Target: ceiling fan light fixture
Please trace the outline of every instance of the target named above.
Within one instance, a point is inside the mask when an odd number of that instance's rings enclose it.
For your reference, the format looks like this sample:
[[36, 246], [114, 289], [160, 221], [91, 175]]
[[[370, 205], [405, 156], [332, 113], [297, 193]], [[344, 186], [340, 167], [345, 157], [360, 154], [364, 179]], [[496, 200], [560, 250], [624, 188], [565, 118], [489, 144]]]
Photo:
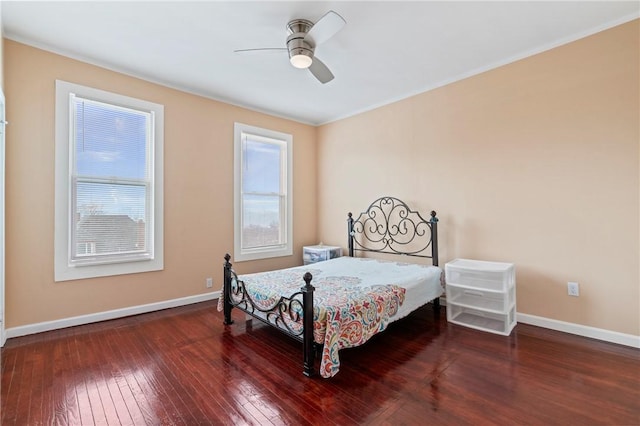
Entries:
[[310, 56], [303, 54], [295, 54], [297, 55], [292, 55], [290, 58], [290, 63], [295, 67], [301, 69], [305, 69], [310, 67], [312, 63], [312, 59]]
[[315, 23], [305, 19], [295, 19], [288, 22], [287, 26], [288, 36], [286, 40], [286, 48], [268, 48], [246, 49], [234, 50], [238, 53], [243, 53], [259, 51], [267, 51], [272, 52], [287, 51], [292, 66], [298, 69], [308, 69], [313, 76], [321, 83], [324, 84], [334, 79], [334, 76], [329, 69], [321, 60], [316, 57], [314, 53], [316, 46], [324, 42], [333, 36], [347, 23], [340, 15], [333, 11], [329, 11]]

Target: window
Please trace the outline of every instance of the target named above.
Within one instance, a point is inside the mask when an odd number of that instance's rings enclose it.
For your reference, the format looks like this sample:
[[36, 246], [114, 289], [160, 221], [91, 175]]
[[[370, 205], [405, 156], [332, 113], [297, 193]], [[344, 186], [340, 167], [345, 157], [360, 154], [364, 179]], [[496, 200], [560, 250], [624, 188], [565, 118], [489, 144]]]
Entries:
[[234, 129], [234, 250], [234, 261], [240, 261], [292, 255], [292, 139], [291, 135], [236, 123]]
[[61, 81], [56, 81], [55, 244], [55, 280], [60, 281], [159, 270], [163, 269], [163, 106], [148, 102]]

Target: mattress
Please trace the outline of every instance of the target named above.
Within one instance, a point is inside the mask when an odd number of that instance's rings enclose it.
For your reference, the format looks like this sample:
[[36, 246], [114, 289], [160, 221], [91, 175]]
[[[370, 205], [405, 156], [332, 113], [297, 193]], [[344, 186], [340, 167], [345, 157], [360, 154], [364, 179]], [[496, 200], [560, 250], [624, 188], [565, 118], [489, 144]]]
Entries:
[[359, 286], [364, 287], [393, 284], [406, 289], [405, 300], [400, 307], [397, 313], [390, 318], [393, 321], [403, 318], [418, 308], [440, 296], [444, 293], [441, 280], [442, 271], [439, 267], [367, 258], [341, 257], [310, 265], [303, 266], [290, 269], [299, 269], [305, 272], [310, 271], [314, 277], [312, 284], [319, 278], [331, 276], [340, 277], [356, 277], [360, 279]]

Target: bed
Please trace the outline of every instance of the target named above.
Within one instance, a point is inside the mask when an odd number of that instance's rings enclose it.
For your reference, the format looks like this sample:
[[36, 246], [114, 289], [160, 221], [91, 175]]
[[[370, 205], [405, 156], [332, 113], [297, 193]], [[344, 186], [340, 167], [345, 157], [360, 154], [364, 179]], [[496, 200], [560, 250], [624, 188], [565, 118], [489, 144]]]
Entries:
[[[324, 378], [333, 377], [340, 368], [339, 350], [361, 345], [374, 335], [386, 329], [389, 323], [403, 318], [423, 305], [432, 301], [435, 313], [439, 313], [439, 297], [443, 294], [442, 271], [438, 266], [437, 216], [435, 211], [431, 211], [429, 220], [397, 198], [386, 196], [376, 200], [356, 218], [349, 212], [347, 221], [348, 235], [348, 256], [308, 265], [254, 274], [237, 275], [231, 266], [229, 253], [225, 256], [223, 291], [217, 309], [224, 311], [224, 323], [230, 326], [232, 309], [238, 309], [302, 342], [303, 346], [303, 374], [310, 377], [317, 372]], [[431, 265], [406, 262], [410, 257], [431, 259]], [[402, 255], [403, 259], [372, 257], [366, 253], [377, 253], [387, 255]], [[316, 354], [321, 359], [316, 371]]]

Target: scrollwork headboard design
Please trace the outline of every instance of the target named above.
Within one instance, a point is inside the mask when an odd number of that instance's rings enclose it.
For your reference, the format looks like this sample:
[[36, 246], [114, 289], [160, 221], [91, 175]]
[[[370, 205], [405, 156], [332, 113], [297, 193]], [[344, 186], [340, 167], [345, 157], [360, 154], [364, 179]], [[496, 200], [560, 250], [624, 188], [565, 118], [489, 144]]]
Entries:
[[348, 213], [348, 239], [349, 255], [354, 256], [354, 251], [363, 251], [431, 258], [433, 265], [438, 266], [437, 218], [435, 211], [431, 211], [431, 218], [427, 221], [416, 211], [411, 210], [406, 203], [394, 197], [384, 196], [374, 201], [367, 209], [354, 219], [352, 213]]

